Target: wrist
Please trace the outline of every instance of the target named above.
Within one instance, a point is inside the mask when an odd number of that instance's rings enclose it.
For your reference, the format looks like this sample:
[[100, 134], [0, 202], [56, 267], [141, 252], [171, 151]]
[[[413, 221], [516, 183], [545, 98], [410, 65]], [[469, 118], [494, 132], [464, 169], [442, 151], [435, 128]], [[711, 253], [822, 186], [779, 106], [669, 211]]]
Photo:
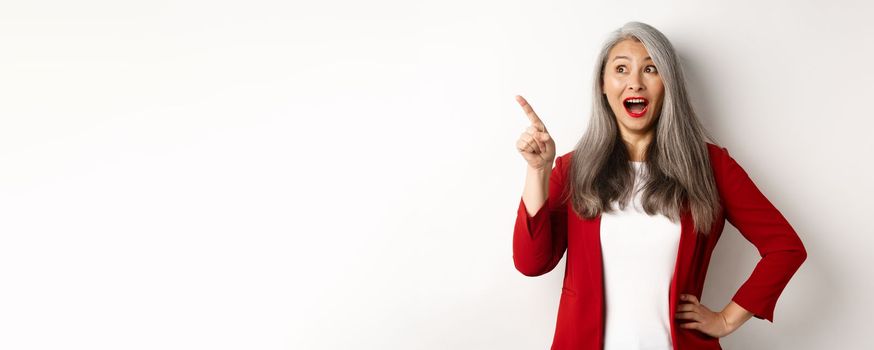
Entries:
[[544, 165], [544, 167], [540, 168], [535, 168], [528, 166], [527, 170], [529, 174], [538, 176], [539, 177], [548, 177], [552, 170], [550, 165]]
[[739, 327], [739, 325], [733, 320], [731, 320], [724, 310], [718, 313], [718, 314], [722, 320], [723, 323], [728, 333], [726, 334], [731, 333]]
[[531, 167], [529, 164], [528, 169], [529, 171], [540, 172], [544, 172], [548, 173], [551, 172], [554, 162], [555, 164], [555, 159], [548, 160], [541, 168], [537, 168]]
[[739, 305], [735, 302], [731, 301], [723, 310], [718, 313], [722, 316], [727, 327], [732, 331], [736, 330], [739, 327], [753, 316], [753, 314]]

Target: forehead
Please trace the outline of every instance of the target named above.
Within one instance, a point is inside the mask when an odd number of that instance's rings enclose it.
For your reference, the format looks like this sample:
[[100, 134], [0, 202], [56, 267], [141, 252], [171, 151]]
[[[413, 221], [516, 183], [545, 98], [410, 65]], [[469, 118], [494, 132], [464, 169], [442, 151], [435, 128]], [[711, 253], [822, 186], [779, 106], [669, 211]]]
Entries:
[[642, 43], [632, 39], [627, 39], [622, 41], [621, 41], [615, 45], [611, 49], [608, 55], [608, 62], [611, 62], [619, 56], [619, 60], [625, 59], [635, 61], [651, 60], [650, 56], [646, 48]]

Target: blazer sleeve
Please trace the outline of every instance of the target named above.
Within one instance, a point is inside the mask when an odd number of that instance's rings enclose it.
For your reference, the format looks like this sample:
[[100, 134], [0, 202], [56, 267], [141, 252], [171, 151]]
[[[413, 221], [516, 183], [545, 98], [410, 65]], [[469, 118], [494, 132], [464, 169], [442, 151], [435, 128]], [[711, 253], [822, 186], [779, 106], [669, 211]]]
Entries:
[[563, 157], [556, 157], [556, 166], [552, 169], [549, 179], [548, 192], [546, 201], [533, 216], [529, 215], [524, 202], [520, 197], [516, 218], [513, 236], [513, 258], [516, 269], [526, 276], [539, 276], [551, 271], [561, 259], [567, 247], [567, 215], [565, 203], [560, 203], [561, 192], [564, 186], [566, 171]]
[[726, 148], [721, 148], [720, 169], [717, 184], [721, 196], [726, 218], [744, 237], [755, 246], [761, 257], [754, 270], [732, 298], [733, 301], [754, 314], [756, 318], [765, 319], [773, 323], [773, 315], [777, 300], [791, 278], [806, 259], [807, 253], [797, 233], [784, 217], [760, 191], [743, 168], [731, 157]]

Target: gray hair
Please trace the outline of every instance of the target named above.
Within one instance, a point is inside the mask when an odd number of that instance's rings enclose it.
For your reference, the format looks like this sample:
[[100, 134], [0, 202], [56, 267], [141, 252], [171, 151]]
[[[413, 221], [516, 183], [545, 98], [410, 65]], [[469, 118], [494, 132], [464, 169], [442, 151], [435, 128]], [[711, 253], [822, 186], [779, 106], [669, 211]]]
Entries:
[[697, 118], [687, 95], [683, 73], [674, 49], [667, 37], [650, 25], [639, 22], [628, 22], [608, 36], [600, 51], [594, 73], [592, 98], [593, 106], [588, 128], [574, 148], [564, 199], [570, 198], [575, 214], [589, 219], [613, 210], [610, 204], [615, 199], [624, 210], [632, 196], [634, 176], [629, 154], [618, 129], [616, 118], [602, 89], [603, 75], [610, 50], [619, 42], [630, 39], [642, 42], [653, 60], [664, 86], [663, 102], [660, 114], [656, 116], [654, 136], [645, 153], [648, 178], [642, 185], [642, 207], [648, 215], [663, 214], [675, 223], [680, 221], [680, 210], [690, 208], [697, 232], [708, 234], [721, 204], [711, 169], [707, 142], [717, 144]]

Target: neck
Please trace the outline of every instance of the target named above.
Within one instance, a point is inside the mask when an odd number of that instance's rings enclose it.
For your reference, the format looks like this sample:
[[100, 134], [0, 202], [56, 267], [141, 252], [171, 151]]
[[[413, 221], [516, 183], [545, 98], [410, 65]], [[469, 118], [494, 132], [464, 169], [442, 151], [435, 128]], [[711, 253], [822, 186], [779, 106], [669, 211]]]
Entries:
[[646, 151], [652, 140], [653, 136], [652, 131], [644, 134], [635, 134], [631, 133], [622, 135], [622, 139], [628, 150], [630, 160], [635, 161], [644, 161], [646, 157]]

